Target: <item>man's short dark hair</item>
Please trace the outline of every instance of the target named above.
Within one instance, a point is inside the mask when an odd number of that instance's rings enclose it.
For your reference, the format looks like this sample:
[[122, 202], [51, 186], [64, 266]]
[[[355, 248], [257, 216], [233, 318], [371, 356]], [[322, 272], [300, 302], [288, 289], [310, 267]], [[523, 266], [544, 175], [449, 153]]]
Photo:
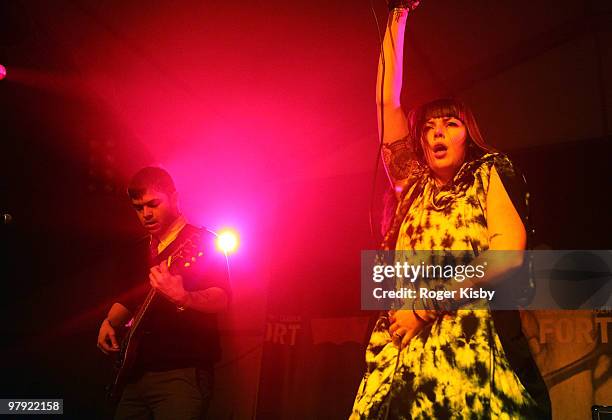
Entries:
[[168, 172], [161, 168], [157, 167], [145, 167], [137, 172], [130, 181], [128, 185], [128, 195], [132, 200], [141, 198], [145, 193], [147, 189], [151, 188], [164, 193], [169, 196], [176, 191], [174, 183]]

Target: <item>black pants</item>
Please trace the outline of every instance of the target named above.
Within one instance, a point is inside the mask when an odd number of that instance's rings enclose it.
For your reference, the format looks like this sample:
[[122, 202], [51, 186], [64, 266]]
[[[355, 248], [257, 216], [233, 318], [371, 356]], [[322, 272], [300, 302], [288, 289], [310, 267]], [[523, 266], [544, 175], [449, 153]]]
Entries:
[[136, 381], [127, 385], [115, 413], [115, 420], [200, 420], [204, 418], [212, 397], [213, 381], [213, 374], [212, 369], [185, 368], [158, 372], [146, 372]]

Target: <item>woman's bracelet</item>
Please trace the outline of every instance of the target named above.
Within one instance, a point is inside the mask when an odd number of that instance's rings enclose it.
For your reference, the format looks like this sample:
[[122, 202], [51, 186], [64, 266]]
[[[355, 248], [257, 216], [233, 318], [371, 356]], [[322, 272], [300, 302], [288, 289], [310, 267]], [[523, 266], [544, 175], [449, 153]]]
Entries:
[[420, 306], [425, 310], [434, 311], [438, 311], [438, 308], [435, 301], [432, 299], [427, 297], [423, 297], [419, 299], [421, 304]]
[[[420, 305], [424, 310], [435, 311], [444, 314], [450, 314], [455, 313], [458, 308], [457, 302], [454, 300], [449, 298], [439, 302], [436, 300], [428, 297], [424, 297], [419, 299], [421, 304]], [[413, 310], [416, 302], [416, 298], [413, 302]]]

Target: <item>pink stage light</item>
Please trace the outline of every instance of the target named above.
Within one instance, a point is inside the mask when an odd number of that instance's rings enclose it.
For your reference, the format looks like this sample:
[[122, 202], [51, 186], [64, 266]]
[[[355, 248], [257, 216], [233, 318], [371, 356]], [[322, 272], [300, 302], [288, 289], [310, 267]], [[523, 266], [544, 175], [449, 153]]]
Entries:
[[5, 67], [4, 66], [0, 64], [0, 80], [3, 80], [6, 76], [7, 72]]
[[237, 233], [232, 229], [222, 229], [218, 234], [216, 241], [216, 245], [218, 250], [223, 252], [227, 254], [231, 254], [235, 252], [239, 245], [239, 237]]

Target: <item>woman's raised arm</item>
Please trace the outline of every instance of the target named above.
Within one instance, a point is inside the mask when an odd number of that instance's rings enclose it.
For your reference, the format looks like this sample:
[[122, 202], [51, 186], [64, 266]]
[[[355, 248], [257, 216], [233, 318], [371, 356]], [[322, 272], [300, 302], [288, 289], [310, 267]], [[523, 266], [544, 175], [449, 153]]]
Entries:
[[382, 47], [378, 68], [376, 97], [379, 133], [379, 138], [382, 137], [383, 145], [382, 155], [387, 173], [392, 184], [397, 190], [401, 183], [400, 181], [409, 175], [408, 171], [410, 167], [409, 162], [411, 156], [409, 145], [406, 140], [409, 133], [408, 121], [406, 115], [402, 109], [400, 100], [403, 76], [403, 61], [404, 39], [406, 21], [409, 11], [409, 7], [399, 7], [392, 9], [389, 15]]

